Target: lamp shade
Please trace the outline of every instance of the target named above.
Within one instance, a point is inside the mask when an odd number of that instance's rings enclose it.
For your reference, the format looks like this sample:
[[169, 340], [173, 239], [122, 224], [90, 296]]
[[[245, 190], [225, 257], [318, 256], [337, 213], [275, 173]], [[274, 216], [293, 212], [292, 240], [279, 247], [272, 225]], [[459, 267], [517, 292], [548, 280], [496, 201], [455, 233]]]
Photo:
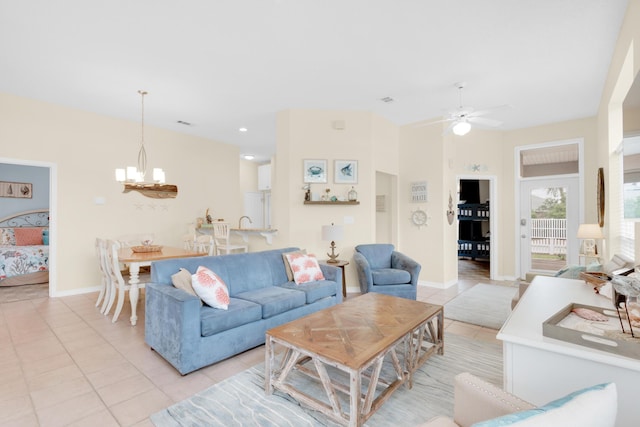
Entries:
[[602, 233], [602, 229], [600, 228], [599, 224], [580, 224], [577, 235], [577, 238], [584, 239], [603, 239], [604, 237]]
[[331, 224], [332, 225], [326, 225], [322, 226], [322, 239], [325, 241], [338, 241], [342, 240], [343, 236], [343, 226]]

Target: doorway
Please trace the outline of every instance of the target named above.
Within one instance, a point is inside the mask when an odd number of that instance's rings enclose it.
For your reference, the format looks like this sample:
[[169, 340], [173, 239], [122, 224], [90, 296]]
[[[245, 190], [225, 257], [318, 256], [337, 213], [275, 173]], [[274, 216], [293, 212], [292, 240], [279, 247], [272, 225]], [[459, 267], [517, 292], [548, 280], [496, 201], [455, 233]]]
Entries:
[[496, 230], [496, 179], [492, 176], [458, 176], [457, 180], [458, 184], [457, 219], [458, 229], [458, 280], [478, 281], [484, 279], [494, 279], [496, 268], [495, 262], [496, 256], [496, 247], [491, 243], [497, 239]]
[[555, 272], [568, 264], [577, 264], [579, 251], [577, 233], [582, 217], [582, 167], [583, 163], [582, 140], [571, 140], [516, 148], [517, 176], [519, 184], [516, 188], [518, 193], [517, 200], [518, 220], [516, 224], [516, 241], [519, 277], [523, 277], [529, 272], [548, 274]]

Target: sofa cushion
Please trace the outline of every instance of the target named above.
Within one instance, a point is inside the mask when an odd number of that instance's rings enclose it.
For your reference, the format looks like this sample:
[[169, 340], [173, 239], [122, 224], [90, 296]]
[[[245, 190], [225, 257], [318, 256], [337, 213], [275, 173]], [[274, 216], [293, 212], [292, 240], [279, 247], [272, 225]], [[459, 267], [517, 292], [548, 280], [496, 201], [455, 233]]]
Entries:
[[207, 306], [201, 307], [201, 336], [208, 336], [240, 326], [257, 321], [261, 320], [262, 316], [262, 309], [260, 305], [243, 299], [230, 298], [230, 302], [226, 311], [212, 308]]
[[338, 293], [336, 283], [332, 281], [323, 280], [321, 281], [315, 281], [297, 285], [291, 281], [280, 286], [287, 289], [303, 291], [306, 296], [306, 303], [310, 304], [327, 297], [333, 296]]
[[411, 282], [411, 276], [409, 272], [405, 270], [394, 269], [390, 268], [382, 268], [380, 269], [372, 270], [372, 280], [374, 285], [385, 285], [402, 284], [406, 284]]
[[14, 229], [15, 228], [0, 228], [0, 245], [10, 245], [15, 246], [16, 244]]
[[362, 245], [357, 245], [355, 249], [365, 257], [368, 262], [371, 269], [390, 268], [391, 266], [391, 255], [394, 250], [394, 246], [391, 244], [366, 244]]
[[294, 280], [297, 285], [314, 281], [324, 280], [324, 277], [317, 260], [315, 256], [299, 253], [288, 253], [284, 255], [288, 261], [292, 271]]
[[192, 285], [198, 296], [208, 305], [212, 307], [224, 310], [228, 310], [229, 299], [229, 295], [227, 287], [223, 280], [215, 273], [206, 267], [200, 266], [192, 277]]
[[503, 416], [498, 418], [473, 424], [473, 427], [493, 427], [504, 426], [533, 427], [537, 426], [554, 427], [576, 426], [585, 427], [613, 427], [615, 423], [617, 410], [617, 391], [614, 383], [607, 383], [586, 388], [572, 393], [560, 399], [554, 400], [544, 406]]
[[190, 272], [184, 268], [180, 268], [179, 272], [171, 276], [173, 286], [179, 289], [183, 290], [191, 295], [198, 297], [200, 300], [200, 305], [204, 304], [194, 289], [192, 285], [192, 276]]
[[262, 288], [241, 293], [235, 296], [238, 298], [253, 302], [262, 306], [262, 318], [268, 318], [304, 305], [306, 300], [305, 293], [297, 290], [288, 289], [277, 286], [274, 287]]
[[283, 253], [282, 255], [284, 263], [288, 281], [294, 281], [294, 278], [289, 261], [286, 256], [288, 253], [301, 254], [306, 254], [306, 249], [302, 249], [302, 250]]

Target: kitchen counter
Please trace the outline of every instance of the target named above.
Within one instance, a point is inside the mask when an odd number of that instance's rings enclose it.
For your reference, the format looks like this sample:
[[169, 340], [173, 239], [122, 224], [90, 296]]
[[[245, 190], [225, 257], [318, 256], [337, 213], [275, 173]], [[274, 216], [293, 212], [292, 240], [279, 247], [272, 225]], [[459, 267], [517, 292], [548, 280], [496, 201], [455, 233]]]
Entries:
[[243, 238], [244, 242], [249, 242], [249, 235], [259, 235], [265, 238], [267, 244], [272, 245], [272, 239], [273, 235], [277, 234], [278, 229], [268, 228], [233, 228], [230, 230], [238, 234]]

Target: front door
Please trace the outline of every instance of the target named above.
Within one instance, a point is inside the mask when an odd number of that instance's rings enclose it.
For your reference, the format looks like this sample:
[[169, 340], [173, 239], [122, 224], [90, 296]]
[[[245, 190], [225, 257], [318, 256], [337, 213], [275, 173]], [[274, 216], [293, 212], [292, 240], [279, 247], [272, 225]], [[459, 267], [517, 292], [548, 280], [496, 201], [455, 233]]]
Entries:
[[538, 179], [529, 179], [521, 181], [520, 188], [520, 221], [519, 225], [520, 237], [520, 277], [524, 277], [527, 272], [550, 273], [555, 272], [567, 264], [576, 264], [578, 260], [578, 240], [576, 236], [579, 224], [579, 182], [577, 177]]

